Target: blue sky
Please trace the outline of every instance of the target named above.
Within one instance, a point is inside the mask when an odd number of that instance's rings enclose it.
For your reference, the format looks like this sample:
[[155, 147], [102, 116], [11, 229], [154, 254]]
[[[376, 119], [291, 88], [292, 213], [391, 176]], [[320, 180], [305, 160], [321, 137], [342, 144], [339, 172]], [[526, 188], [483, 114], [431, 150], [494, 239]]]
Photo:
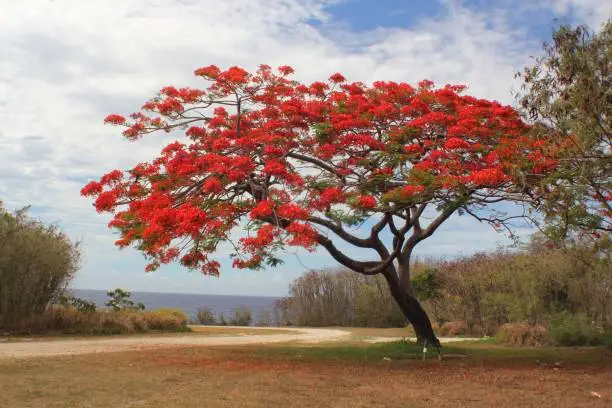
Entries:
[[[306, 269], [336, 265], [325, 253], [288, 253], [282, 268], [257, 272], [237, 271], [225, 266], [220, 279], [205, 277], [173, 265], [148, 275], [144, 271], [145, 260], [136, 251], [115, 249], [113, 233], [105, 227], [109, 217], [95, 213], [90, 202], [79, 197], [80, 186], [110, 169], [131, 167], [136, 161], [149, 160], [170, 140], [155, 136], [134, 144], [122, 139], [114, 129], [102, 125], [102, 119], [109, 113], [130, 113], [165, 85], [200, 85], [191, 74], [195, 68], [213, 63], [222, 66], [240, 65], [251, 69], [262, 63], [295, 66], [298, 80], [319, 80], [338, 70], [354, 81], [399, 80], [414, 83], [426, 78], [436, 81], [468, 84], [470, 94], [512, 103], [512, 90], [518, 87], [512, 75], [540, 52], [541, 43], [548, 39], [555, 22], [585, 23], [597, 28], [612, 12], [609, 0], [500, 0], [496, 1], [474, 0], [331, 0], [142, 0], [102, 2], [79, 2], [68, 0], [26, 0], [4, 4], [0, 21], [0, 199], [9, 210], [32, 204], [32, 215], [61, 226], [72, 238], [83, 241], [84, 258], [82, 268], [73, 283], [74, 287], [106, 289], [115, 287], [151, 291], [254, 295], [284, 295], [290, 282]], [[416, 251], [416, 256], [458, 256], [507, 244], [505, 237], [467, 217], [454, 217]], [[219, 252], [224, 265], [228, 267], [227, 249]]]

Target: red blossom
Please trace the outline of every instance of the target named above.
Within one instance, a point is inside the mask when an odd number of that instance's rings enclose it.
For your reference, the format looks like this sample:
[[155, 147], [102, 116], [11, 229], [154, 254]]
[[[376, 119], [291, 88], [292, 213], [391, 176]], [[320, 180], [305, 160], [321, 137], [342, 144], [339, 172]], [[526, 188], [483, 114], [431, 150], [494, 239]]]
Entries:
[[448, 139], [445, 143], [445, 148], [450, 150], [468, 148], [470, 147], [470, 144], [466, 141], [462, 139], [455, 137], [453, 137]]
[[293, 68], [289, 66], [283, 65], [278, 68], [279, 72], [281, 72], [282, 75], [289, 75], [295, 72]]
[[108, 123], [117, 125], [124, 124], [126, 121], [125, 117], [122, 116], [117, 114], [110, 114], [112, 115], [108, 115], [104, 120], [104, 123]]
[[217, 78], [221, 71], [218, 67], [214, 65], [210, 65], [210, 66], [200, 68], [195, 70], [194, 72], [196, 76], [200, 76], [208, 78]]
[[91, 181], [80, 190], [80, 194], [83, 196], [89, 196], [96, 195], [101, 193], [103, 189], [103, 187], [101, 183], [95, 181]]
[[250, 219], [254, 219], [266, 217], [272, 215], [274, 207], [274, 202], [269, 200], [265, 200], [257, 203], [257, 204], [250, 212]]
[[203, 189], [207, 192], [214, 193], [218, 193], [222, 191], [223, 190], [223, 186], [221, 182], [218, 178], [214, 177], [209, 177], [203, 184]]
[[420, 185], [408, 185], [403, 187], [402, 188], [402, 193], [403, 195], [408, 197], [413, 196], [424, 191], [424, 187]]
[[334, 83], [341, 83], [346, 81], [345, 77], [341, 74], [339, 73], [335, 73], [329, 77], [329, 80]]
[[282, 176], [287, 174], [287, 170], [284, 164], [276, 160], [269, 160], [264, 167], [263, 171], [267, 174], [270, 175], [277, 175]]
[[376, 198], [372, 196], [360, 196], [357, 201], [357, 206], [361, 208], [367, 209], [371, 209], [375, 207], [376, 205]]
[[504, 182], [509, 178], [503, 172], [500, 168], [494, 167], [496, 168], [489, 168], [472, 172], [469, 176], [469, 180], [477, 185], [482, 186], [495, 186]]
[[289, 219], [296, 219], [303, 220], [308, 218], [309, 214], [304, 208], [295, 204], [291, 203], [287, 203], [278, 207], [278, 216]]

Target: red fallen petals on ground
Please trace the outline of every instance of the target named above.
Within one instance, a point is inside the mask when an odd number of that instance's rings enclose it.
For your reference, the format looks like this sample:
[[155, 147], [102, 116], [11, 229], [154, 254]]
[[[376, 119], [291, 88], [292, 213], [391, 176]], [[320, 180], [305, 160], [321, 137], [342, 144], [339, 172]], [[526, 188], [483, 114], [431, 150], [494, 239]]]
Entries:
[[331, 74], [327, 80], [301, 83], [290, 78], [294, 68], [284, 65], [275, 70], [263, 64], [253, 73], [237, 66], [224, 69], [211, 65], [193, 71], [205, 84], [201, 89], [168, 85], [142, 106], [141, 110], [125, 117], [117, 114], [106, 116], [104, 123], [124, 126], [123, 135], [133, 141], [160, 131], [185, 138], [166, 145], [158, 157], [125, 171], [114, 170], [82, 187], [81, 195], [94, 198], [96, 210], [115, 214], [109, 226], [119, 232], [118, 246], [136, 246], [153, 260], [147, 270], [154, 270], [163, 263], [178, 260], [184, 265], [212, 275], [219, 274], [219, 262], [211, 258], [219, 245], [245, 226], [248, 233], [236, 239], [236, 251], [249, 256], [236, 259], [233, 266], [255, 268], [284, 246], [295, 245], [312, 250], [327, 232], [324, 226], [310, 222], [337, 214], [361, 217], [384, 214], [394, 203], [409, 204], [451, 202], [463, 193], [489, 189], [512, 198], [520, 181], [512, 179], [518, 174], [546, 174], [556, 167], [555, 155], [572, 146], [552, 146], [543, 140], [530, 140], [527, 126], [512, 107], [462, 94], [466, 88], [460, 85], [437, 86], [427, 79], [415, 85], [379, 80], [370, 85], [359, 82], [350, 82], [340, 73]]

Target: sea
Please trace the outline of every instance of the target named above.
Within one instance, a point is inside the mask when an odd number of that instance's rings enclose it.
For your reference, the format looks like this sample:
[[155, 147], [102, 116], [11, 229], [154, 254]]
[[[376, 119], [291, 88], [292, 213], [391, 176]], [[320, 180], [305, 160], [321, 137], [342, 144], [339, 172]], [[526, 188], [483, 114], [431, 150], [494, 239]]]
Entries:
[[[149, 292], [131, 292], [130, 299], [136, 303], [143, 303], [148, 310], [163, 308], [179, 308], [185, 311], [190, 317], [194, 318], [199, 308], [203, 308], [210, 309], [217, 318], [222, 312], [226, 318], [233, 317], [233, 311], [239, 307], [247, 307], [252, 311], [253, 319], [256, 319], [260, 312], [267, 309], [271, 312], [275, 301], [281, 298], [276, 297], [246, 296], [215, 295], [201, 294], [160, 293]], [[105, 307], [105, 302], [109, 299], [105, 290], [74, 289], [70, 289], [72, 296], [84, 299], [95, 303], [97, 307]]]

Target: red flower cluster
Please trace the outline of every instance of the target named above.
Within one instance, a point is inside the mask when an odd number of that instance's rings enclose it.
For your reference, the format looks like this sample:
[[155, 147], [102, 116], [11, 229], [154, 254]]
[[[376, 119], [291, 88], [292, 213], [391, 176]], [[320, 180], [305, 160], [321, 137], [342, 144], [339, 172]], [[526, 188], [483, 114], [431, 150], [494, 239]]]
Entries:
[[[338, 72], [327, 80], [305, 84], [289, 79], [294, 69], [283, 65], [276, 71], [264, 64], [253, 74], [237, 66], [224, 70], [212, 65], [197, 69], [194, 74], [210, 82], [205, 89], [168, 86], [131, 116], [108, 115], [104, 123], [124, 126], [124, 137], [134, 140], [157, 131], [184, 131], [187, 141], [168, 144], [154, 161], [138, 164], [125, 174], [117, 169], [83, 187], [81, 194], [95, 197], [95, 209], [116, 213], [110, 226], [120, 232], [119, 246], [136, 245], [153, 259], [150, 270], [173, 260], [208, 274], [218, 274], [219, 262], [209, 258], [220, 242], [226, 241], [245, 218], [255, 235], [238, 240], [242, 251], [251, 257], [234, 261], [236, 267], [256, 267], [282, 245], [298, 245], [312, 250], [321, 239], [311, 220], [353, 210], [358, 217], [389, 211], [395, 200], [403, 204], [448, 202], [464, 192], [492, 188], [511, 197], [516, 185], [512, 175], [522, 173], [544, 174], [556, 166], [550, 147], [543, 140], [531, 140], [527, 135], [528, 127], [513, 108], [494, 102], [463, 95], [464, 86], [437, 87], [427, 79], [414, 87], [404, 83], [378, 81], [370, 85], [349, 82]], [[178, 240], [189, 242], [177, 249]]]

